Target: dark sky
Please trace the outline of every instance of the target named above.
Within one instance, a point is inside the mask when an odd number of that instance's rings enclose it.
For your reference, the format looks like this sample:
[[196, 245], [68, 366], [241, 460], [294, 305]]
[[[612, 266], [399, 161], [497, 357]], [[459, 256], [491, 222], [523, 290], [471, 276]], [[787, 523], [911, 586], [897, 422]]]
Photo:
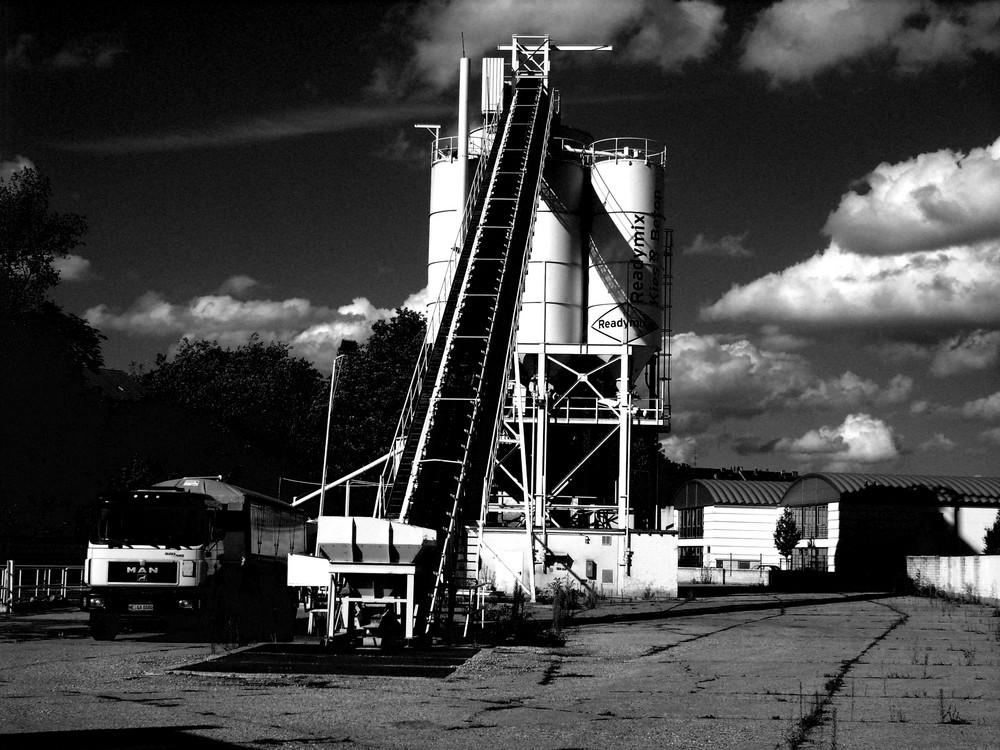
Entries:
[[864, 2], [849, 0], [785, 0], [773, 3], [643, 0], [451, 1], [441, 2], [5, 4], [1, 175], [30, 164], [52, 180], [55, 208], [85, 214], [90, 224], [86, 245], [64, 263], [56, 301], [101, 328], [108, 367], [148, 362], [186, 336], [238, 345], [254, 332], [286, 341], [325, 371], [341, 338], [364, 339], [372, 322], [402, 305], [424, 306], [430, 135], [413, 124], [430, 121], [454, 129], [458, 63], [464, 49], [473, 62], [473, 92], [478, 92], [478, 61], [517, 34], [549, 34], [557, 44], [611, 43], [614, 51], [554, 54], [552, 82], [561, 92], [563, 121], [601, 138], [639, 135], [667, 144], [667, 220], [674, 230], [672, 433], [664, 442], [670, 456], [702, 465], [1000, 475], [1000, 3]]

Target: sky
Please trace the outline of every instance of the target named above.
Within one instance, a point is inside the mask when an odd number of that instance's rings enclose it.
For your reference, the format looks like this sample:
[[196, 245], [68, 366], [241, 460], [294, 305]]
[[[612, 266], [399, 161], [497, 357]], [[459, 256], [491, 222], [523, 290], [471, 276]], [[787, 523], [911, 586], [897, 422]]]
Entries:
[[1000, 2], [781, 0], [772, 3], [648, 0], [453, 0], [424, 2], [5, 4], [0, 10], [3, 31], [0, 176], [30, 165], [52, 181], [54, 210], [82, 213], [90, 226], [84, 245], [62, 261], [54, 301], [101, 329], [107, 367], [151, 366], [158, 353], [171, 354], [183, 337], [240, 345], [253, 333], [283, 342], [326, 372], [342, 339], [364, 340], [374, 321], [425, 303], [430, 133], [415, 124], [434, 123], [455, 132], [459, 59], [471, 58], [476, 93], [479, 61], [518, 34], [548, 34], [555, 44], [612, 44], [612, 51], [553, 53], [552, 83], [561, 93], [563, 122], [600, 138], [643, 136], [666, 144], [666, 218], [674, 233], [671, 333], [671, 432], [661, 440], [667, 456], [693, 465], [788, 470], [998, 476], [1000, 465]]

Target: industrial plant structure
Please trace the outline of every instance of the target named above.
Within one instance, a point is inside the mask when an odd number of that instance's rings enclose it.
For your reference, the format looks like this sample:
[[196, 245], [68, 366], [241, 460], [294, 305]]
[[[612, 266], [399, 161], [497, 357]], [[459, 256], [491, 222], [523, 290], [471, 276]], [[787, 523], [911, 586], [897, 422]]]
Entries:
[[[552, 53], [609, 50], [607, 46], [556, 45], [548, 36], [514, 36], [507, 57], [483, 60], [481, 126], [468, 126], [468, 58], [460, 60], [458, 135], [435, 138], [432, 148], [428, 260], [428, 332], [382, 478], [374, 516], [385, 521], [376, 533], [391, 551], [393, 531], [403, 524], [432, 531], [423, 538], [435, 547], [433, 568], [408, 579], [413, 598], [396, 609], [417, 629], [448, 619], [457, 597], [491, 588], [534, 596], [554, 581], [600, 594], [676, 593], [676, 546], [673, 534], [662, 529], [655, 501], [657, 437], [669, 428], [669, 331], [671, 234], [665, 223], [664, 146], [644, 138], [626, 137], [599, 140], [562, 122], [558, 93], [549, 86]], [[341, 546], [320, 538], [317, 549], [341, 550], [342, 559], [299, 561], [312, 572], [294, 583], [346, 575], [344, 565], [365, 565], [359, 535], [375, 528], [366, 523], [325, 525], [354, 537]], [[386, 594], [369, 565], [362, 592], [346, 599], [375, 604], [407, 598]]]

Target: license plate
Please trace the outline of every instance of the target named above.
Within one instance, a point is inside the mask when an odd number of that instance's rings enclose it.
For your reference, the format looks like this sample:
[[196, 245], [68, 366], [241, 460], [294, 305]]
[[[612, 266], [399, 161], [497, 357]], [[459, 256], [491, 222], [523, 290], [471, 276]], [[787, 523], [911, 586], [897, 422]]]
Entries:
[[133, 603], [128, 605], [128, 610], [132, 612], [148, 612], [153, 611], [154, 607], [153, 603]]

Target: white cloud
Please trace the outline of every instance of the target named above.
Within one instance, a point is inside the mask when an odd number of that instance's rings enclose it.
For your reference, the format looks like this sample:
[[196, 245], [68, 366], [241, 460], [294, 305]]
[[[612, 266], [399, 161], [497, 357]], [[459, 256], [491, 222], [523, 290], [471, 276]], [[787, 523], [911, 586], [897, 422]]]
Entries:
[[993, 446], [1000, 447], [1000, 427], [988, 429], [982, 432], [979, 435], [980, 440]]
[[993, 419], [1000, 419], [1000, 391], [989, 396], [975, 400], [966, 402], [961, 408], [961, 412], [963, 416], [972, 418]]
[[1000, 240], [971, 247], [957, 247], [939, 251], [875, 257], [848, 252], [833, 243], [828, 249], [782, 271], [770, 274], [743, 286], [735, 285], [715, 303], [701, 310], [702, 319], [716, 321], [730, 320], [795, 328], [864, 328], [875, 330], [920, 324], [929, 327], [994, 327], [1000, 323]]
[[912, 0], [894, 0], [890, 2], [872, 2], [868, 0], [781, 0], [760, 13], [754, 27], [745, 39], [744, 69], [762, 71], [770, 76], [772, 85], [807, 80], [822, 71], [837, 67], [875, 52], [892, 53], [897, 71], [912, 74], [939, 64], [968, 62], [976, 52], [994, 53], [1000, 50], [1000, 34], [997, 30], [997, 21], [1000, 16], [1000, 3], [949, 4]]
[[866, 193], [851, 192], [842, 197], [839, 207], [830, 215], [823, 230], [841, 248], [859, 253], [882, 255], [944, 248], [1000, 239], [1000, 138], [989, 147], [972, 149], [967, 155], [947, 149], [918, 156], [914, 159], [896, 164], [882, 163], [864, 179], [868, 188]]
[[818, 381], [807, 388], [798, 399], [799, 403], [805, 406], [826, 407], [855, 408], [869, 404], [893, 404], [902, 402], [908, 398], [913, 388], [913, 379], [904, 375], [897, 375], [892, 378], [887, 387], [883, 388], [873, 381], [859, 377], [850, 370], [840, 376]]
[[690, 245], [683, 249], [682, 254], [687, 255], [699, 255], [729, 257], [752, 257], [754, 253], [743, 245], [747, 234], [737, 235], [726, 235], [716, 240], [710, 240], [699, 232]]
[[697, 439], [693, 437], [681, 437], [674, 435], [670, 435], [660, 439], [659, 443], [662, 451], [665, 456], [676, 463], [694, 465], [696, 461], [697, 453]]
[[956, 449], [956, 443], [941, 433], [935, 433], [932, 437], [918, 446], [917, 450], [921, 452], [931, 452], [952, 451]]
[[0, 180], [7, 181], [16, 172], [26, 169], [34, 169], [34, 165], [32, 161], [20, 155], [16, 155], [12, 161], [0, 161]]
[[367, 339], [374, 321], [391, 318], [395, 311], [374, 306], [364, 297], [355, 298], [350, 304], [334, 309], [314, 305], [301, 297], [282, 300], [238, 300], [229, 295], [203, 295], [182, 303], [172, 303], [156, 292], [150, 291], [135, 301], [126, 311], [116, 311], [103, 304], [87, 310], [84, 317], [96, 327], [129, 335], [198, 340], [215, 340], [224, 345], [244, 344], [254, 332], [265, 340], [278, 340], [291, 343], [293, 353], [325, 367], [344, 339], [362, 342]]
[[896, 165], [882, 164], [866, 178], [872, 189], [865, 194], [850, 192], [830, 216], [823, 230], [833, 238], [828, 248], [806, 260], [741, 286], [735, 285], [721, 299], [700, 311], [704, 320], [735, 320], [798, 330], [813, 328], [903, 329], [918, 324], [928, 328], [996, 328], [1000, 321], [1000, 138], [987, 148], [974, 149], [967, 156], [943, 149]]
[[906, 375], [896, 375], [884, 386], [848, 371], [838, 376], [823, 378], [816, 376], [809, 362], [800, 355], [764, 349], [747, 340], [708, 335], [702, 336], [689, 332], [675, 335], [672, 340], [671, 392], [675, 421], [689, 429], [710, 423], [710, 418], [748, 418], [775, 410], [832, 409], [857, 409], [877, 405], [897, 404], [910, 397], [914, 381]]
[[894, 430], [882, 420], [863, 413], [848, 415], [842, 424], [834, 427], [824, 426], [810, 431], [796, 439], [781, 439], [774, 449], [787, 453], [794, 460], [811, 464], [815, 462], [821, 463], [824, 471], [853, 471], [863, 466], [891, 461], [900, 455]]
[[615, 64], [621, 61], [650, 62], [667, 71], [676, 70], [687, 61], [703, 59], [713, 52], [725, 27], [722, 7], [706, 0], [685, 0], [681, 2], [663, 2], [659, 0], [530, 0], [451, 0], [453, 1], [420, 4], [410, 17], [411, 35], [416, 39], [413, 57], [408, 66], [412, 77], [408, 80], [384, 67], [376, 70], [372, 90], [385, 92], [403, 83], [423, 84], [440, 91], [453, 84], [458, 74], [458, 61], [464, 48], [468, 58], [510, 56], [510, 51], [497, 51], [497, 44], [509, 44], [512, 34], [549, 34], [554, 44], [614, 44], [613, 58], [606, 52], [563, 52], [570, 64]]
[[218, 294], [227, 295], [243, 296], [250, 290], [259, 286], [260, 284], [257, 280], [247, 275], [242, 274], [238, 274], [230, 277], [221, 284], [217, 291]]
[[938, 346], [930, 366], [930, 373], [937, 377], [945, 377], [957, 374], [986, 370], [995, 367], [1000, 360], [1000, 331], [986, 331], [978, 329], [966, 334], [962, 334], [943, 342]]
[[91, 267], [91, 262], [87, 259], [75, 254], [69, 254], [64, 257], [57, 257], [53, 259], [53, 265], [55, 269], [59, 274], [61, 281], [68, 282], [85, 280], [92, 276]]

